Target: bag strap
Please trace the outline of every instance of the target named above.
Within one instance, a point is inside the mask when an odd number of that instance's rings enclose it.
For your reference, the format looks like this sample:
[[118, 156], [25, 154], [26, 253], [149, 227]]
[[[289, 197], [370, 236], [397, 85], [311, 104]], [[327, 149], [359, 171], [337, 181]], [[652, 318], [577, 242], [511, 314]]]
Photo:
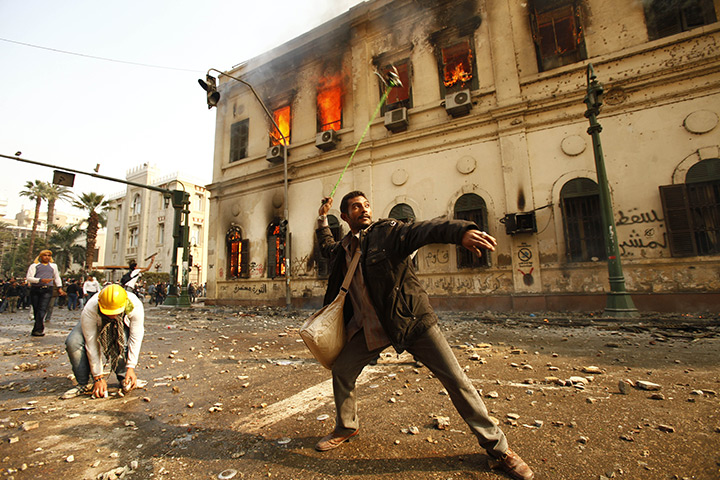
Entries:
[[357, 266], [358, 265], [361, 252], [359, 245], [355, 252], [355, 253], [349, 267], [343, 283], [340, 289], [344, 292], [347, 293], [349, 285], [351, 281]]

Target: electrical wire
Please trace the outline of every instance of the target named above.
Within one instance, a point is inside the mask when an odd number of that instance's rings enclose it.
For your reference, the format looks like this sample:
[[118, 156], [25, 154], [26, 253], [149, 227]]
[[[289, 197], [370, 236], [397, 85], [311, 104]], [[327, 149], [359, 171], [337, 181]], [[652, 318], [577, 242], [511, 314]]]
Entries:
[[49, 51], [92, 59], [132, 65], [150, 68], [164, 69], [169, 70], [190, 72], [197, 73], [202, 73], [201, 70], [177, 68], [127, 61], [120, 60], [97, 56], [68, 51], [17, 41], [4, 38], [0, 38], [0, 41]]

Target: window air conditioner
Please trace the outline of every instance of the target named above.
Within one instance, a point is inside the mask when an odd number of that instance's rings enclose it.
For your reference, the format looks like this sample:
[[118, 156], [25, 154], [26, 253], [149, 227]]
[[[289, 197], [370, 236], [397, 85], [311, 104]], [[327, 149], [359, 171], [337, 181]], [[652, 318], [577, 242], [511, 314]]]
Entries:
[[457, 117], [465, 115], [469, 112], [472, 107], [470, 91], [469, 89], [464, 90], [446, 95], [445, 100], [445, 106], [447, 113], [453, 117]]
[[268, 149], [266, 157], [267, 161], [274, 163], [284, 163], [284, 152], [286, 147], [283, 145], [274, 145]]
[[407, 116], [407, 107], [402, 107], [397, 109], [388, 111], [385, 114], [384, 120], [384, 124], [387, 129], [392, 132], [400, 132], [406, 130], [409, 124]]
[[318, 149], [325, 151], [331, 150], [335, 148], [339, 140], [336, 130], [327, 130], [317, 134], [315, 144]]
[[536, 233], [537, 229], [536, 216], [534, 211], [531, 212], [506, 214], [504, 218], [499, 221], [505, 225], [506, 234], [511, 235], [526, 233]]

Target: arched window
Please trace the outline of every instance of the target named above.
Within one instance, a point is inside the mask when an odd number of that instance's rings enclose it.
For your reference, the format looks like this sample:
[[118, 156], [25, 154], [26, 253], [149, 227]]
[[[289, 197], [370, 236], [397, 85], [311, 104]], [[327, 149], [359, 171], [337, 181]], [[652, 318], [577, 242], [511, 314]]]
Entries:
[[[454, 210], [454, 218], [475, 222], [481, 230], [487, 230], [487, 210], [485, 201], [479, 196], [475, 194], [463, 194], [456, 202]], [[457, 246], [457, 266], [459, 269], [464, 268], [472, 268], [489, 266], [489, 251], [484, 251], [481, 257], [461, 246]]]
[[688, 170], [684, 184], [659, 186], [671, 253], [675, 257], [720, 254], [720, 158], [702, 160]]
[[562, 213], [566, 248], [566, 257], [569, 262], [582, 262], [606, 259], [606, 254], [599, 195], [599, 187], [595, 181], [585, 178], [577, 178], [567, 182], [560, 191], [560, 204]]
[[405, 203], [401, 203], [394, 206], [389, 213], [388, 217], [394, 219], [399, 220], [405, 223], [410, 223], [414, 222], [415, 218], [415, 214], [411, 206]]
[[227, 279], [249, 278], [249, 242], [247, 239], [243, 240], [240, 228], [236, 226], [232, 226], [228, 231], [226, 235], [226, 243], [228, 263], [227, 268]]
[[[415, 220], [415, 214], [411, 206], [405, 203], [401, 203], [394, 206], [389, 213], [389, 218], [395, 219], [401, 221], [405, 223], [413, 223]], [[418, 267], [417, 251], [412, 254], [411, 263], [416, 270]]]
[[135, 194], [132, 201], [131, 208], [132, 215], [137, 215], [141, 213], [141, 198], [140, 194]]
[[[329, 274], [329, 259], [324, 257], [321, 254], [316, 240], [314, 243], [314, 251], [318, 269], [318, 277], [327, 277]], [[328, 225], [335, 241], [339, 241], [342, 234], [340, 224], [337, 218], [332, 214], [327, 215]]]
[[268, 257], [267, 266], [267, 270], [268, 278], [284, 277], [286, 269], [285, 260], [286, 251], [285, 238], [286, 221], [282, 221], [278, 218], [275, 218], [268, 227], [267, 232]]

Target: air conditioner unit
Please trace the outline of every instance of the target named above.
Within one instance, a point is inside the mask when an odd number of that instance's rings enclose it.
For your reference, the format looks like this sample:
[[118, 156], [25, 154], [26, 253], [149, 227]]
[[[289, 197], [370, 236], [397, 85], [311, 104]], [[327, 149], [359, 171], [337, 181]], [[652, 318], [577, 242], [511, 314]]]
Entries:
[[454, 117], [457, 117], [465, 115], [469, 112], [472, 107], [470, 90], [464, 90], [446, 95], [445, 100], [445, 106], [447, 113]]
[[511, 235], [526, 233], [536, 233], [537, 229], [536, 216], [534, 211], [532, 212], [506, 214], [504, 218], [499, 221], [505, 225], [506, 234]]
[[392, 132], [400, 132], [406, 130], [409, 124], [407, 116], [407, 108], [403, 107], [388, 111], [385, 114], [384, 120], [384, 124], [387, 129]]
[[269, 148], [267, 152], [266, 158], [268, 162], [275, 163], [284, 163], [284, 154], [286, 147], [283, 145], [276, 145]]
[[339, 140], [338, 133], [334, 130], [327, 130], [317, 134], [315, 144], [317, 148], [322, 150], [327, 151], [331, 150], [335, 148]]

